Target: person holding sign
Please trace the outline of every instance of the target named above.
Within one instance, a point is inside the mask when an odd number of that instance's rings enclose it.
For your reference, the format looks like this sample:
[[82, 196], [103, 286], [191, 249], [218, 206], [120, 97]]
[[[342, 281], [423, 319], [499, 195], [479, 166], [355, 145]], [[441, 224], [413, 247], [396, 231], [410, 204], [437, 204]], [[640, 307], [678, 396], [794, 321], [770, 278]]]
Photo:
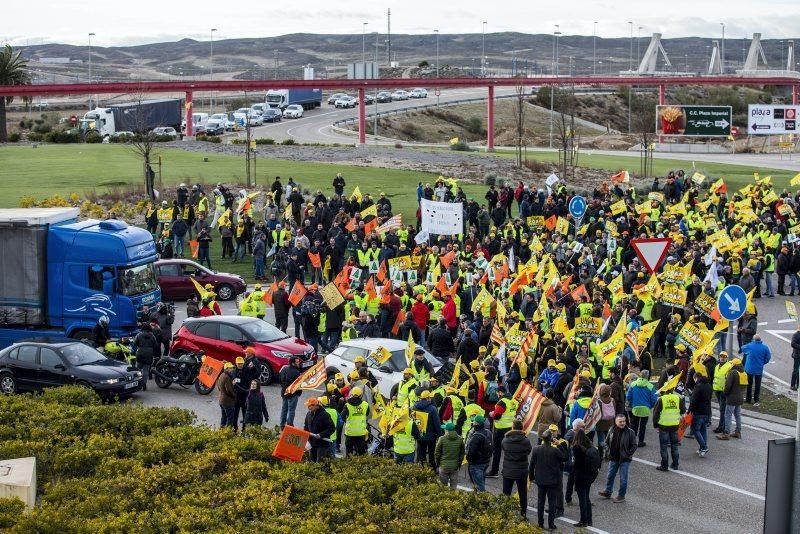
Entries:
[[334, 433], [336, 429], [335, 425], [329, 412], [321, 406], [318, 398], [309, 398], [305, 404], [308, 410], [304, 423], [304, 430], [310, 433], [309, 440], [311, 447], [309, 456], [312, 462], [318, 462], [331, 456], [331, 437]]

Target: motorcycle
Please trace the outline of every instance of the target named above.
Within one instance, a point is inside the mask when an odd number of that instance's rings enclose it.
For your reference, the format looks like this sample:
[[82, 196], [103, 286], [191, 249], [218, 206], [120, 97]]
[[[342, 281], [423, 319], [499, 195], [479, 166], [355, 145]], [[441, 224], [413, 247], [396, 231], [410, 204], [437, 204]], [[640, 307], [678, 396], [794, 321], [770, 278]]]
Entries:
[[153, 366], [152, 371], [156, 385], [160, 388], [164, 389], [170, 387], [171, 384], [176, 383], [185, 389], [193, 384], [197, 392], [202, 395], [208, 395], [214, 388], [213, 386], [209, 388], [202, 384], [198, 379], [198, 374], [201, 367], [204, 356], [203, 352], [188, 352], [179, 354], [177, 358], [166, 356], [162, 356]]
[[103, 351], [106, 356], [112, 359], [123, 362], [135, 367], [136, 365], [136, 358], [129, 339], [124, 337], [120, 339], [111, 339], [107, 341], [103, 348]]

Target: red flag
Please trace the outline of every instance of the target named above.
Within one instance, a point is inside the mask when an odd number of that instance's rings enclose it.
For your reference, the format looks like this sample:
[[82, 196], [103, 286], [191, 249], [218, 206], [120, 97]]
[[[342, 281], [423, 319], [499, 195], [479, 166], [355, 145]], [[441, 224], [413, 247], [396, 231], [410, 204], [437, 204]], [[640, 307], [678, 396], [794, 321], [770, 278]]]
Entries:
[[399, 331], [399, 328], [402, 322], [405, 321], [406, 314], [404, 310], [400, 310], [395, 321], [391, 330], [391, 334], [397, 335]]
[[297, 306], [303, 298], [307, 292], [306, 288], [298, 280], [293, 287], [289, 295], [289, 301], [293, 306]]

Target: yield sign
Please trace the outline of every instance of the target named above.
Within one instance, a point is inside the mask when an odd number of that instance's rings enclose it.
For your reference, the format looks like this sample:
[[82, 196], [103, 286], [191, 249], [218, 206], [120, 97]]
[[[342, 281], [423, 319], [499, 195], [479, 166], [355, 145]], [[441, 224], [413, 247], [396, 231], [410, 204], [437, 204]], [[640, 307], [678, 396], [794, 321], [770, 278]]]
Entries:
[[631, 240], [630, 244], [634, 249], [643, 264], [651, 274], [657, 271], [665, 259], [668, 250], [672, 242], [672, 238], [640, 238]]

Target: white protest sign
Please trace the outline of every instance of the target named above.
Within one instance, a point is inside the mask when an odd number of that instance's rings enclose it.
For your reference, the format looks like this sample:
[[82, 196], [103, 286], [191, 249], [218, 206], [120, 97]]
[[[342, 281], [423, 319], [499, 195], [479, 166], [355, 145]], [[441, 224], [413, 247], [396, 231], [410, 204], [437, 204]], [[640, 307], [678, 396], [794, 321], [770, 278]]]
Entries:
[[463, 205], [460, 203], [451, 203], [430, 201], [426, 199], [421, 199], [421, 209], [422, 231], [432, 234], [452, 236], [457, 235], [463, 232]]

